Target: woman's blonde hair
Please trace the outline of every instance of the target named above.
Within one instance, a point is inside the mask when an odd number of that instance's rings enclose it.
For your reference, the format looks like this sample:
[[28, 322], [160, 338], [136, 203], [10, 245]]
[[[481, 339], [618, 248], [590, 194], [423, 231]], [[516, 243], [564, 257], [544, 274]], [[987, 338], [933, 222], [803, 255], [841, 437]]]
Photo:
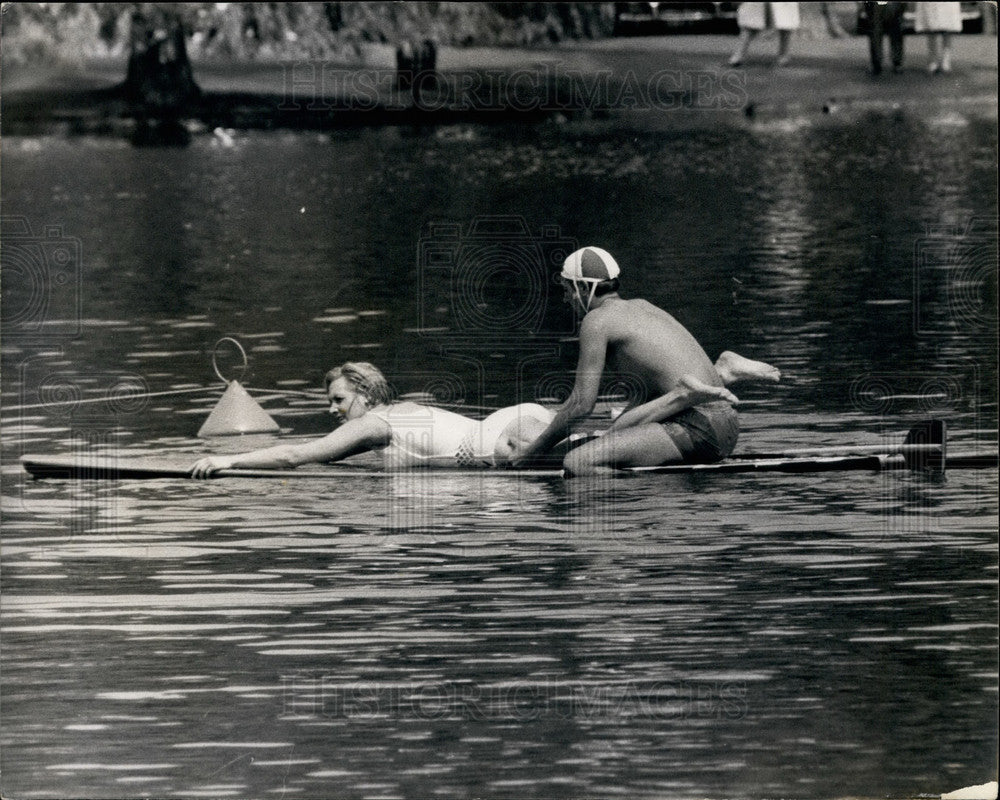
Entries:
[[324, 377], [324, 387], [328, 390], [331, 383], [340, 378], [345, 378], [357, 392], [364, 397], [370, 407], [392, 403], [394, 394], [385, 377], [378, 368], [368, 362], [347, 362], [340, 366], [333, 368]]

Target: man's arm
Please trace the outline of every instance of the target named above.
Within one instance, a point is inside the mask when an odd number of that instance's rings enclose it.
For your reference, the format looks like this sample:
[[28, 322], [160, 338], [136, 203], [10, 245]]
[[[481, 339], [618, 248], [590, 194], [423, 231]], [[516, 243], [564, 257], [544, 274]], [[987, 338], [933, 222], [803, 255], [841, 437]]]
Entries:
[[572, 423], [590, 414], [595, 406], [606, 358], [608, 339], [601, 317], [591, 313], [582, 320], [580, 332], [580, 351], [573, 390], [544, 432], [526, 448], [513, 454], [512, 463], [517, 466], [549, 451], [559, 442], [569, 435]]

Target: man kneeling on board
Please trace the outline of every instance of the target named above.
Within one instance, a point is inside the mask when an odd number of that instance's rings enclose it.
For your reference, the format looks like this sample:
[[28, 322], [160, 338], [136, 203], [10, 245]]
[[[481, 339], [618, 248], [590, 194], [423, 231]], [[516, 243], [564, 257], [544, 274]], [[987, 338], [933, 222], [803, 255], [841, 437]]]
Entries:
[[559, 277], [564, 289], [564, 298], [582, 318], [579, 339], [580, 350], [573, 391], [540, 436], [528, 445], [515, 448], [511, 458], [514, 466], [525, 465], [547, 452], [570, 434], [570, 425], [593, 412], [606, 362], [618, 372], [639, 379], [647, 393], [616, 420], [605, 434], [570, 451], [562, 462], [567, 475], [591, 475], [631, 466], [650, 466], [674, 463], [706, 463], [722, 460], [734, 450], [739, 430], [735, 405], [739, 400], [725, 386], [741, 380], [779, 381], [781, 372], [769, 365], [726, 351], [714, 365], [701, 346], [685, 327], [667, 312], [642, 299], [624, 299], [618, 294], [620, 268], [608, 252], [596, 247], [585, 247], [567, 257]]

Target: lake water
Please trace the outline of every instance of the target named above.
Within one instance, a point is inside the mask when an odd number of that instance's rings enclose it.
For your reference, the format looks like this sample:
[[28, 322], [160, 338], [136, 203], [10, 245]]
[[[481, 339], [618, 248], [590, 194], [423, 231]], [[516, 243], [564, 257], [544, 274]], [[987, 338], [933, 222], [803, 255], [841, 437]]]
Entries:
[[[335, 134], [237, 133], [232, 143], [204, 134], [182, 149], [135, 148], [112, 137], [5, 137], [3, 152], [5, 242], [3, 315], [2, 790], [9, 797], [812, 797], [930, 795], [995, 778], [997, 765], [997, 473], [664, 476], [602, 481], [421, 474], [328, 480], [80, 483], [27, 480], [16, 459], [24, 452], [195, 455], [249, 449], [276, 436], [200, 441], [194, 435], [219, 395], [211, 351], [220, 336], [237, 336], [250, 354], [246, 387], [315, 389], [327, 368], [348, 359], [377, 362], [399, 388], [481, 408], [564, 394], [575, 362], [572, 322], [547, 276], [566, 248], [595, 243], [622, 263], [625, 295], [641, 295], [675, 313], [714, 355], [727, 348], [781, 367], [781, 385], [744, 388], [740, 451], [897, 440], [921, 417], [946, 417], [953, 451], [996, 449], [996, 122], [949, 112], [925, 118], [873, 114], [858, 125], [792, 119], [713, 131], [655, 133], [585, 124], [366, 130]], [[262, 400], [291, 437], [330, 429], [323, 402], [275, 394]], [[236, 375], [229, 350], [220, 349], [220, 369]], [[607, 385], [609, 395], [628, 395], [628, 380]]]

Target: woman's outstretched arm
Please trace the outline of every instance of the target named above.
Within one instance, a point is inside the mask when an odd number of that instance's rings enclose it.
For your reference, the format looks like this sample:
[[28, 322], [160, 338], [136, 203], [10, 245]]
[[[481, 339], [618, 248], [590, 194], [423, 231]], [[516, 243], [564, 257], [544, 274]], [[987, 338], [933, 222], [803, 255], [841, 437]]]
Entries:
[[324, 438], [301, 444], [279, 445], [242, 454], [204, 457], [191, 466], [192, 478], [208, 477], [219, 470], [235, 468], [260, 469], [292, 469], [302, 464], [335, 461], [388, 444], [390, 436], [389, 426], [384, 421], [370, 414], [345, 423]]

